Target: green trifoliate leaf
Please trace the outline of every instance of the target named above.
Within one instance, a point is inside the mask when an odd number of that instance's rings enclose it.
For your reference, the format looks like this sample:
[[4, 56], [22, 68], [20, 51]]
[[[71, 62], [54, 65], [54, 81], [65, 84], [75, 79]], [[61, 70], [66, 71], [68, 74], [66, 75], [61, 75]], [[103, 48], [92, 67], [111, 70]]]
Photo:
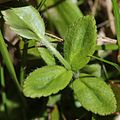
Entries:
[[15, 32], [23, 37], [27, 38], [28, 39], [32, 39], [39, 40], [41, 37], [42, 36], [45, 34], [45, 28], [43, 20], [36, 9], [35, 8], [31, 6], [26, 6], [28, 7], [14, 8], [3, 11], [2, 12], [4, 18], [7, 24], [10, 25], [11, 29], [13, 29]]
[[92, 55], [94, 53], [96, 44], [96, 36], [97, 38], [96, 29], [95, 22], [94, 18], [90, 16], [85, 16], [87, 17], [82, 17], [75, 22], [69, 29], [65, 39], [64, 49], [64, 53], [65, 59], [69, 62], [72, 67], [73, 70], [78, 70], [83, 67], [88, 63], [90, 59], [89, 55]]
[[54, 94], [63, 89], [68, 85], [72, 77], [72, 71], [67, 71], [64, 67], [60, 66], [47, 66], [40, 68], [32, 72], [27, 78], [24, 83], [23, 89], [24, 87], [23, 91], [25, 95], [25, 96], [33, 98], [38, 97], [44, 96], [48, 96], [52, 94]]
[[113, 93], [111, 89], [104, 81], [99, 78], [93, 77], [85, 77], [77, 79], [73, 82], [72, 87], [77, 98], [80, 102], [82, 106], [88, 110], [101, 115], [105, 115], [110, 114], [114, 112], [115, 112], [116, 108], [116, 101]]

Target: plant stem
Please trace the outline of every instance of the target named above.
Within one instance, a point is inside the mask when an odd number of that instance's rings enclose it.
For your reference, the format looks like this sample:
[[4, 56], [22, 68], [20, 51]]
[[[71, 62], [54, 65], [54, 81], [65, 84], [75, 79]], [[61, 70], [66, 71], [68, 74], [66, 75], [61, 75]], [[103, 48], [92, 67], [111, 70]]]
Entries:
[[48, 7], [40, 11], [42, 13], [48, 10], [49, 9], [50, 9], [57, 6], [63, 2], [65, 2], [65, 0], [61, 0], [57, 2], [56, 2], [52, 5], [48, 6]]
[[89, 56], [103, 62], [113, 66], [120, 72], [120, 66], [118, 64], [108, 61], [96, 56]]
[[18, 81], [17, 78], [14, 67], [13, 66], [9, 53], [6, 47], [6, 45], [3, 38], [1, 31], [0, 32], [0, 51], [2, 55], [3, 59], [4, 62], [10, 74], [11, 74], [15, 84], [16, 84], [17, 87], [20, 92], [22, 91], [22, 90]]
[[112, 0], [113, 9], [115, 17], [115, 23], [117, 35], [118, 46], [119, 48], [118, 57], [118, 61], [120, 64], [120, 18], [119, 7], [117, 1], [118, 0]]
[[112, 0], [113, 9], [115, 17], [115, 21], [116, 27], [117, 37], [119, 49], [120, 49], [120, 18], [119, 9], [118, 5], [117, 0]]
[[10, 74], [12, 75], [13, 81], [15, 84], [18, 91], [18, 93], [20, 97], [21, 101], [23, 105], [24, 107], [25, 105], [25, 101], [22, 91], [21, 87], [17, 79], [17, 78], [14, 67], [11, 60], [10, 56], [5, 43], [1, 32], [0, 30], [0, 51], [3, 58], [3, 60]]
[[7, 99], [5, 91], [5, 82], [4, 75], [4, 71], [2, 66], [0, 66], [0, 77], [2, 89], [2, 97], [3, 107], [3, 111], [7, 113]]
[[50, 43], [47, 39], [46, 37], [42, 37], [41, 41], [44, 43], [44, 44], [55, 56], [65, 67], [66, 69], [70, 70], [71, 68], [71, 66], [69, 64], [61, 55]]
[[25, 39], [24, 42], [24, 46], [22, 54], [21, 62], [20, 75], [20, 82], [22, 86], [25, 78], [25, 68], [27, 60], [27, 53], [28, 47], [28, 43]]
[[98, 45], [96, 46], [96, 50], [118, 50], [118, 45], [114, 44], [108, 44], [106, 45]]

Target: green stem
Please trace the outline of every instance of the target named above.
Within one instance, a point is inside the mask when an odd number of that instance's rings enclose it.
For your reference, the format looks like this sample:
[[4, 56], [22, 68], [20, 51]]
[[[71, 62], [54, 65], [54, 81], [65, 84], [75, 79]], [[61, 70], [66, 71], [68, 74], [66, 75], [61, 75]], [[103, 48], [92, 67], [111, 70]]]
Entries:
[[0, 51], [3, 58], [3, 60], [9, 72], [12, 76], [14, 82], [18, 91], [18, 93], [20, 97], [22, 103], [25, 107], [25, 101], [22, 91], [21, 87], [17, 79], [17, 78], [14, 67], [11, 60], [10, 56], [5, 43], [2, 35], [1, 30], [0, 31]]
[[102, 64], [102, 68], [106, 79], [108, 80], [109, 78], [106, 68], [104, 64]]
[[15, 84], [16, 84], [17, 87], [19, 91], [23, 91], [22, 90], [17, 79], [17, 78], [14, 67], [13, 66], [10, 56], [5, 43], [2, 35], [1, 30], [0, 31], [0, 51], [3, 58], [3, 60], [10, 74], [11, 74]]
[[27, 53], [28, 47], [28, 43], [25, 39], [24, 44], [24, 46], [22, 54], [21, 62], [20, 75], [20, 82], [22, 86], [25, 78], [25, 70], [27, 59]]
[[115, 25], [117, 34], [117, 38], [119, 50], [118, 54], [117, 58], [118, 56], [118, 61], [120, 64], [120, 18], [119, 7], [117, 1], [118, 0], [112, 0], [113, 9], [115, 17]]
[[2, 97], [3, 107], [3, 111], [7, 113], [7, 99], [5, 91], [5, 82], [4, 75], [4, 71], [2, 66], [0, 66], [0, 77], [2, 89]]
[[71, 66], [69, 64], [61, 55], [50, 43], [47, 39], [46, 37], [42, 37], [41, 41], [45, 44], [45, 45], [55, 56], [65, 67], [66, 69], [70, 70], [71, 68]]
[[113, 9], [115, 17], [115, 23], [116, 27], [117, 37], [119, 49], [120, 49], [120, 20], [119, 7], [117, 1], [118, 0], [112, 0]]
[[103, 62], [113, 66], [120, 72], [120, 66], [118, 64], [108, 61], [96, 56], [89, 56]]
[[106, 45], [98, 45], [96, 46], [96, 50], [118, 50], [118, 45], [114, 44], [108, 44]]

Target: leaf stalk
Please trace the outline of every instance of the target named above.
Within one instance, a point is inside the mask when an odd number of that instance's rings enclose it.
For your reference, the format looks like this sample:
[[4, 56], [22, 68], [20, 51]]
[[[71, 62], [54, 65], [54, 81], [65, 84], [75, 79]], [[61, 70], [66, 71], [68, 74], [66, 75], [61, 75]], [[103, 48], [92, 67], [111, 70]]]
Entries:
[[50, 43], [44, 35], [44, 38], [43, 36], [41, 40], [44, 44], [55, 56], [65, 67], [66, 69], [71, 70], [71, 66], [69, 64], [62, 56]]

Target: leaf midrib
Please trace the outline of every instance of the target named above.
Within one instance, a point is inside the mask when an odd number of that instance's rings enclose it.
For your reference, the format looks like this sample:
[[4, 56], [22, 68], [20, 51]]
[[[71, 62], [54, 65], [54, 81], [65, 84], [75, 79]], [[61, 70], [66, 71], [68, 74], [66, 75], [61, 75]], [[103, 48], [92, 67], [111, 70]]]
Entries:
[[[90, 88], [90, 90], [94, 95], [95, 93], [96, 98], [101, 102], [99, 103], [102, 103], [103, 108], [104, 106], [104, 105], [102, 101], [106, 102], [107, 103], [109, 103], [105, 101], [102, 97], [98, 97], [100, 96], [96, 93], [96, 90], [92, 88], [92, 87], [85, 83], [86, 82], [81, 81], [84, 85], [88, 87], [89, 90]], [[105, 104], [105, 105], [106, 105], [107, 104]], [[108, 105], [109, 105], [110, 104], [108, 104]]]
[[[82, 46], [84, 41], [83, 41], [87, 32], [89, 24], [88, 23], [87, 21], [86, 29], [84, 33], [82, 41], [80, 46], [80, 50], [72, 55], [71, 53], [73, 52], [71, 50], [70, 56], [72, 56], [68, 58], [71, 58], [70, 63], [74, 62], [73, 61], [73, 58], [78, 54], [80, 53], [81, 49]], [[83, 19], [83, 18], [82, 17], [82, 19]]]

